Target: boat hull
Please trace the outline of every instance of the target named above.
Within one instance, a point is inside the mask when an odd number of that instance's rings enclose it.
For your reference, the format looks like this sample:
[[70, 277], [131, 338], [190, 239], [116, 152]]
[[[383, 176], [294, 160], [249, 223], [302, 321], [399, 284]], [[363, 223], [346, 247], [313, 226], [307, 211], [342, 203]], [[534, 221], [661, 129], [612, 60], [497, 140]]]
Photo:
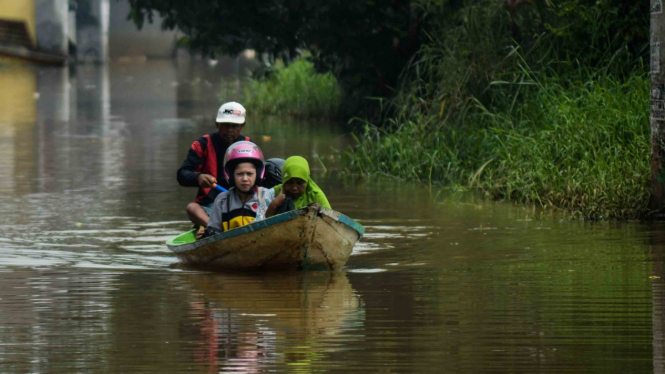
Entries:
[[324, 269], [339, 270], [344, 266], [350, 255], [355, 244], [364, 235], [364, 229], [359, 223], [337, 212], [315, 205], [285, 213], [207, 238], [190, 243], [179, 244], [177, 239], [167, 242], [168, 246], [184, 264], [195, 265], [220, 269], [256, 270], [265, 269], [279, 269], [283, 270], [300, 269]]

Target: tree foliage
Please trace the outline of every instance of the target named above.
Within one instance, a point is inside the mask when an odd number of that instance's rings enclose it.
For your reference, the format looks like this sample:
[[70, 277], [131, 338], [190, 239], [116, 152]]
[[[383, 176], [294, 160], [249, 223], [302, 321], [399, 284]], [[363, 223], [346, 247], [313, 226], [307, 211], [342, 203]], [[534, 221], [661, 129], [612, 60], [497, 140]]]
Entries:
[[326, 1], [282, 0], [129, 0], [132, 8], [129, 16], [140, 27], [146, 20], [152, 22], [156, 13], [163, 18], [162, 27], [166, 29], [179, 28], [186, 36], [185, 41], [189, 47], [206, 55], [226, 54], [235, 55], [248, 48], [276, 57], [284, 57], [287, 61], [292, 58], [302, 49], [311, 51], [311, 58], [318, 71], [332, 71], [347, 88], [365, 88], [362, 94], [378, 94], [386, 96], [395, 84], [408, 59], [419, 48], [422, 11], [413, 0], [330, 0]]
[[288, 63], [301, 51], [308, 50], [316, 71], [333, 73], [346, 92], [346, 114], [356, 114], [362, 102], [358, 98], [370, 96], [393, 97], [403, 72], [422, 74], [437, 61], [415, 64], [423, 50], [444, 47], [450, 51], [445, 70], [449, 71], [443, 81], [466, 79], [479, 92], [485, 89], [513, 47], [519, 46], [529, 58], [529, 63], [535, 70], [539, 65], [548, 68], [570, 69], [571, 64], [593, 67], [610, 62], [616, 67], [630, 67], [647, 52], [648, 1], [633, 3], [620, 0], [330, 0], [326, 1], [280, 0], [129, 0], [131, 7], [130, 17], [140, 27], [145, 21], [152, 22], [155, 15], [161, 16], [163, 29], [178, 29], [185, 35], [182, 41], [192, 49], [211, 56], [222, 54], [236, 55], [248, 47], [272, 59], [280, 57]]
[[554, 57], [560, 60], [575, 60], [588, 68], [595, 68], [608, 63], [615, 63], [614, 58], [621, 57], [625, 66], [617, 66], [620, 70], [627, 67], [631, 71], [637, 59], [645, 57], [648, 49], [649, 1], [627, 2], [620, 0], [531, 0], [527, 1], [513, 0], [514, 3], [522, 3], [511, 14], [520, 31], [517, 39], [522, 45], [543, 35], [549, 38], [546, 48], [552, 48], [554, 53], [548, 56], [543, 53], [545, 49], [541, 49], [536, 57]]

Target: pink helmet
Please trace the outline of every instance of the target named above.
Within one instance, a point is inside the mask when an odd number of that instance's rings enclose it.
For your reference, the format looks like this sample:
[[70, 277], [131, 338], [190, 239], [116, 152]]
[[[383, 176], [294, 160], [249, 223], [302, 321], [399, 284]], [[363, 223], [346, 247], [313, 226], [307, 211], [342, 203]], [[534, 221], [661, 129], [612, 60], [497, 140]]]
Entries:
[[257, 178], [254, 186], [259, 185], [263, 178], [265, 169], [264, 164], [264, 158], [261, 149], [254, 143], [247, 141], [240, 141], [230, 145], [225, 154], [223, 164], [224, 172], [224, 176], [231, 186], [235, 186], [235, 181], [232, 176], [236, 166], [240, 163], [245, 162], [250, 162], [254, 164], [257, 170]]

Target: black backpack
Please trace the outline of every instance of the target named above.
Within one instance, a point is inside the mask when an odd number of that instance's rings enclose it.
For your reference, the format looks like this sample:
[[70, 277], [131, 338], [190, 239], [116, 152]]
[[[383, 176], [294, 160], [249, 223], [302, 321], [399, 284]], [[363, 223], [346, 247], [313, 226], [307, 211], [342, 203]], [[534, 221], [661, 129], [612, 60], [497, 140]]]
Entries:
[[265, 168], [264, 177], [261, 183], [261, 186], [267, 188], [271, 188], [282, 183], [282, 168], [284, 164], [285, 160], [278, 158], [270, 158], [265, 163]]

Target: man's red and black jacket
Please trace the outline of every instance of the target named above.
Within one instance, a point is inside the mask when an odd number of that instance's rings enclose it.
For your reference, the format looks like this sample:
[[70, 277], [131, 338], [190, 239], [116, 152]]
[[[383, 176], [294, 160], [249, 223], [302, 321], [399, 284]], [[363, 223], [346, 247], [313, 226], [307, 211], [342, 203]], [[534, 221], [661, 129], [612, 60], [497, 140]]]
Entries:
[[[224, 155], [229, 146], [221, 137], [217, 131], [203, 136], [193, 142], [185, 160], [177, 173], [177, 178], [179, 185], [187, 187], [198, 187], [197, 177], [202, 173], [209, 174], [216, 178], [218, 184], [226, 189], [230, 187], [223, 174], [223, 163]], [[199, 188], [195, 201], [203, 206], [212, 203], [220, 191], [213, 188]], [[251, 139], [241, 134], [235, 141], [251, 141]]]

